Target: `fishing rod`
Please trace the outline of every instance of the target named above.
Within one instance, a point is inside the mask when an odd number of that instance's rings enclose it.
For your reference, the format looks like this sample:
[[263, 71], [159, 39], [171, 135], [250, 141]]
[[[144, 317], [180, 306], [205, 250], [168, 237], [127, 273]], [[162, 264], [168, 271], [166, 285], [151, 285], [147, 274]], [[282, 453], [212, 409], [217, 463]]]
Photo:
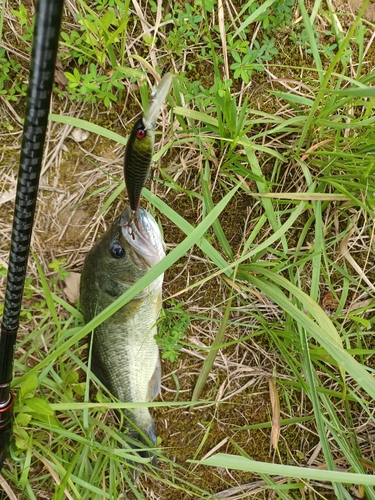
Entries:
[[10, 389], [13, 373], [13, 356], [19, 324], [20, 313], [36, 204], [50, 104], [64, 0], [40, 0], [37, 1], [26, 108], [15, 203], [3, 316], [0, 335], [0, 471], [7, 455], [12, 433], [14, 395]]

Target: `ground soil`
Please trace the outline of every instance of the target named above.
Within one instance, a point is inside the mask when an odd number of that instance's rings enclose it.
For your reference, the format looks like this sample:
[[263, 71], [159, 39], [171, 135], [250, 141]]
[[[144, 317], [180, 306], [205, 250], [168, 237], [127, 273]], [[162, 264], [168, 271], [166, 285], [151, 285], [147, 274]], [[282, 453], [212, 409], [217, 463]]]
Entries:
[[[283, 428], [277, 453], [272, 449], [270, 428], [252, 429], [247, 428], [270, 421], [271, 411], [269, 380], [277, 366], [278, 377], [286, 376], [278, 363], [275, 347], [265, 333], [221, 350], [201, 398], [212, 401], [211, 405], [168, 409], [158, 408], [153, 411], [162, 447], [169, 458], [181, 466], [190, 467], [196, 485], [213, 493], [256, 481], [250, 474], [186, 465], [186, 457], [201, 458], [214, 452], [237, 453], [239, 447], [255, 460], [288, 464], [306, 464], [318, 442], [313, 422]], [[117, 179], [122, 179], [123, 147], [92, 133], [83, 143], [74, 141], [68, 127], [51, 123], [47, 146], [46, 167], [40, 183], [40, 199], [32, 248], [40, 260], [49, 279], [54, 275], [47, 265], [55, 259], [67, 259], [67, 269], [79, 273], [86, 253], [127, 202], [124, 191], [115, 199], [104, 215], [99, 211], [118, 185]], [[221, 279], [212, 279], [202, 288], [184, 291], [189, 286], [212, 273], [213, 266], [203, 260], [199, 250], [195, 248], [165, 275], [164, 296], [167, 308], [171, 296], [177, 295], [188, 313], [204, 315], [206, 320], [192, 320], [186, 339], [193, 346], [211, 346], [225, 309], [221, 304], [227, 294], [225, 284]], [[172, 148], [156, 167], [148, 186], [172, 208], [192, 224], [198, 224], [201, 214], [201, 204], [184, 192], [177, 194], [168, 189], [163, 170], [174, 176], [178, 167], [184, 165], [179, 182], [186, 189], [198, 191], [203, 160], [195, 146], [189, 149]], [[9, 242], [16, 173], [20, 149], [21, 125], [16, 117], [23, 116], [24, 99], [10, 105], [2, 99], [1, 166], [3, 182], [0, 200], [2, 206], [0, 263], [6, 264]], [[205, 353], [187, 346], [176, 362], [163, 361], [163, 384], [160, 401], [173, 401], [177, 394], [180, 401], [190, 401]], [[128, 133], [131, 120], [140, 110], [139, 103], [134, 103], [126, 113], [109, 112], [101, 106], [75, 105], [69, 110], [70, 102], [60, 102], [55, 95], [53, 107], [55, 113], [71, 113], [117, 132], [124, 136]], [[253, 199], [241, 193], [220, 217], [235, 254], [243, 242], [241, 232], [251, 210], [256, 216], [257, 206]], [[278, 101], [272, 97], [262, 98], [264, 90], [277, 90], [278, 83], [265, 74], [255, 74], [250, 97], [252, 107], [271, 113], [278, 113]], [[149, 478], [140, 481], [146, 491], [153, 491], [153, 498], [188, 500], [188, 496], [177, 496], [174, 487], [168, 488]], [[170, 250], [184, 238], [183, 233], [169, 221], [161, 218], [166, 244]], [[226, 340], [237, 340], [256, 332], [249, 320], [248, 324], [228, 329]], [[290, 61], [309, 56], [285, 44], [280, 52]], [[287, 393], [279, 388], [281, 411], [284, 417], [291, 415]], [[272, 70], [277, 78], [298, 77], [298, 69], [294, 75], [280, 67]], [[364, 16], [371, 21], [375, 20], [375, 4], [370, 4]], [[218, 201], [227, 191], [218, 183], [213, 202]], [[296, 410], [294, 417], [311, 415], [308, 405]], [[347, 3], [357, 13], [360, 2], [352, 0]], [[160, 149], [168, 138], [162, 136], [156, 147]], [[266, 493], [257, 493], [254, 498], [272, 498]], [[36, 279], [35, 265], [30, 262], [30, 273]], [[215, 161], [212, 161], [212, 181], [216, 176]], [[337, 2], [339, 10], [346, 8], [346, 2]], [[327, 499], [334, 498], [329, 491], [322, 491]], [[263, 305], [261, 300], [254, 297], [254, 305]], [[213, 246], [218, 245], [212, 234]]]

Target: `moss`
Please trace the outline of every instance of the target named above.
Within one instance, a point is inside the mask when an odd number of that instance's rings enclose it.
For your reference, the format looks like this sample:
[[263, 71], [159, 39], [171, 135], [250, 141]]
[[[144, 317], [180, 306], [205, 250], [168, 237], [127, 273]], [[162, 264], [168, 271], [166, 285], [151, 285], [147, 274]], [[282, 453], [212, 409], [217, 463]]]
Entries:
[[[242, 472], [232, 472], [200, 466], [193, 471], [193, 466], [186, 463], [186, 458], [202, 458], [220, 444], [218, 452], [237, 453], [236, 444], [255, 460], [277, 462], [278, 456], [270, 452], [270, 429], [242, 430], [246, 426], [269, 422], [271, 408], [267, 379], [263, 376], [247, 389], [233, 396], [227, 401], [188, 408], [173, 407], [154, 410], [163, 453], [175, 463], [191, 469], [189, 473], [180, 472], [176, 469], [174, 473], [213, 493], [232, 487], [236, 483], [245, 484], [256, 480], [252, 475]], [[253, 72], [249, 92], [249, 109], [258, 109], [275, 116], [280, 110], [280, 102], [269, 90], [285, 91], [279, 80], [284, 79], [307, 82], [316, 80], [316, 74], [305, 69], [301, 79], [300, 68], [313, 67], [312, 59], [295, 44], [278, 36], [279, 54], [269, 67], [277, 79], [270, 84], [267, 72]], [[164, 297], [185, 290], [178, 298], [185, 303], [187, 311], [220, 310], [226, 290], [220, 279], [210, 279], [200, 293], [185, 288], [212, 272], [210, 264], [203, 261], [204, 255], [195, 247], [192, 257], [184, 257], [165, 273]], [[194, 226], [200, 221], [202, 204], [188, 192], [200, 191], [200, 167], [198, 160], [182, 172], [178, 180], [185, 192], [168, 191], [163, 184], [163, 172], [175, 171], [180, 150], [171, 148], [162, 161], [158, 190], [166, 203]], [[234, 254], [239, 252], [243, 243], [244, 222], [251, 209], [248, 227], [252, 229], [263, 209], [254, 198], [239, 190], [219, 219]], [[279, 444], [280, 461], [290, 465], [297, 458], [305, 466], [309, 451], [317, 444], [314, 420], [301, 426], [293, 425], [282, 428]], [[132, 118], [141, 111], [136, 100], [130, 99], [109, 111], [102, 106], [85, 106], [81, 117], [126, 136], [130, 131]], [[95, 167], [84, 155], [80, 146], [68, 139], [66, 143], [69, 151], [63, 151], [58, 169], [58, 188], [73, 194], [80, 186], [77, 175]], [[174, 373], [180, 386], [178, 400], [189, 402], [203, 361], [183, 353], [176, 363], [163, 362], [163, 375]], [[245, 366], [252, 367], [248, 352], [258, 349], [258, 356], [270, 372], [274, 357], [279, 355], [269, 335], [257, 336], [257, 348], [248, 341], [224, 348], [219, 354], [229, 358], [235, 353]], [[47, 196], [40, 217], [46, 217], [38, 236], [46, 246], [44, 250], [47, 260], [54, 251], [70, 255], [80, 245], [77, 232], [67, 233], [60, 242], [58, 231], [44, 231], [52, 205]], [[302, 175], [292, 162], [281, 167], [262, 153], [257, 154], [266, 180], [281, 185], [284, 191], [295, 189], [296, 179]], [[194, 53], [188, 55], [188, 61], [195, 65], [185, 74], [189, 81], [198, 80], [207, 90], [213, 83], [212, 62], [196, 58]], [[214, 367], [201, 397], [214, 402], [229, 381], [227, 371]], [[148, 477], [142, 477], [142, 483], [154, 491], [155, 495], [167, 500], [189, 500], [191, 495], [177, 492], [173, 486], [167, 487]], [[212, 169], [212, 182], [217, 181], [212, 195], [215, 205], [226, 193], [231, 164], [227, 170]], [[85, 149], [98, 156], [112, 152], [115, 146], [112, 141], [91, 135], [84, 145]], [[186, 235], [162, 215], [161, 220], [166, 242], [176, 246]], [[14, 140], [12, 135], [4, 138], [2, 164], [12, 165], [15, 173], [18, 163], [18, 152], [13, 151]], [[296, 246], [310, 213], [305, 212], [286, 235], [290, 249]], [[88, 226], [103, 199], [99, 195], [84, 201], [83, 205], [85, 222]], [[202, 322], [192, 320], [192, 328], [201, 327], [199, 341], [206, 346], [211, 345], [217, 324], [202, 328]], [[164, 401], [174, 401], [176, 388], [174, 378], [167, 376], [161, 396]], [[124, 195], [119, 203], [114, 203], [105, 216], [108, 222], [123, 208]], [[241, 339], [243, 329], [228, 326], [225, 339]], [[289, 414], [289, 404], [286, 394], [280, 390], [281, 408], [283, 414]], [[328, 285], [341, 285], [342, 276], [338, 271], [331, 272]], [[321, 158], [321, 164], [311, 164], [314, 175], [319, 176], [324, 169], [326, 158]], [[291, 406], [295, 412], [299, 411], [299, 391], [293, 390]], [[218, 145], [213, 151], [213, 166], [221, 159], [223, 152]], [[209, 229], [208, 236], [215, 249], [222, 251], [213, 231]], [[310, 267], [306, 263], [302, 277], [307, 292]], [[375, 60], [375, 47], [371, 46], [365, 58], [373, 64]], [[362, 341], [369, 349], [374, 347], [374, 338], [368, 334]], [[367, 266], [367, 253], [355, 257], [361, 267]], [[161, 463], [161, 475], [171, 479], [168, 465]], [[54, 113], [64, 112], [63, 102], [55, 101]], [[249, 132], [249, 136], [264, 130], [264, 124], [260, 123]], [[293, 137], [281, 145], [292, 154]], [[15, 105], [16, 110], [22, 117], [24, 109], [24, 99]], [[232, 92], [240, 91], [243, 82], [234, 80]], [[313, 244], [314, 239], [312, 231], [307, 234], [304, 244]], [[49, 186], [53, 186], [55, 171], [47, 172]], [[3, 210], [3, 220], [11, 221], [11, 211]], [[305, 416], [312, 413], [308, 402], [301, 411]], [[353, 414], [361, 414], [361, 409], [350, 403]], [[374, 366], [374, 355], [365, 362], [370, 367]], [[256, 499], [268, 498], [267, 492], [257, 494]], [[138, 22], [134, 36], [141, 35], [141, 28]], [[321, 489], [326, 499], [333, 498], [328, 491]], [[127, 125], [125, 131], [119, 119], [119, 113]], [[343, 229], [347, 221], [339, 221], [339, 230]], [[87, 192], [92, 193], [98, 186], [93, 184]], [[256, 193], [256, 185], [252, 182], [249, 187]], [[121, 175], [121, 169], [109, 173]], [[215, 320], [220, 321], [220, 314], [213, 315]], [[374, 281], [374, 271], [367, 276]], [[123, 160], [120, 156], [117, 164], [122, 165]], [[149, 55], [143, 46], [143, 55]], [[356, 273], [348, 265], [350, 273]], [[346, 328], [350, 325], [345, 317]]]

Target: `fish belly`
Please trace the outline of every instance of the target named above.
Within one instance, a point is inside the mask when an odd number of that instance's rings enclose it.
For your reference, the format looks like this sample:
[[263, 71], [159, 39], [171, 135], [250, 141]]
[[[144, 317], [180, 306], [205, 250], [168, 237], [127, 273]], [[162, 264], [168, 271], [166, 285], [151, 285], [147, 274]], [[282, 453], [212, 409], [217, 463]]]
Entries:
[[[159, 352], [154, 336], [156, 332], [155, 324], [160, 312], [161, 302], [161, 290], [154, 290], [141, 299], [135, 299], [121, 309], [97, 328], [93, 334], [92, 358], [91, 369], [115, 397], [124, 402], [147, 402], [159, 395], [161, 379], [161, 372]], [[135, 408], [130, 410], [124, 410], [125, 415], [145, 434], [152, 444], [156, 447], [156, 431], [154, 422], [147, 408]], [[130, 434], [137, 439], [146, 442], [138, 433], [130, 428]]]

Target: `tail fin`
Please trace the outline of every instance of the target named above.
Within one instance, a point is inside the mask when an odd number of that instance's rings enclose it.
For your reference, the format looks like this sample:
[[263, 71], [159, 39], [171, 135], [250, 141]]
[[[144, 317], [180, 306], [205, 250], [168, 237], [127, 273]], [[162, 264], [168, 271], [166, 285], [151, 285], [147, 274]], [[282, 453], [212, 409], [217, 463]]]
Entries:
[[[130, 446], [136, 451], [141, 448], [143, 450], [138, 452], [141, 457], [146, 458], [152, 458], [152, 465], [157, 467], [157, 456], [154, 450], [150, 450], [148, 451], [143, 449], [144, 447], [149, 448], [157, 448], [157, 433], [155, 423], [147, 408], [135, 408], [135, 413], [131, 415], [125, 412], [126, 426], [129, 432], [128, 435], [131, 439]], [[143, 410], [140, 412], [136, 410]], [[139, 442], [139, 445], [135, 442]]]

